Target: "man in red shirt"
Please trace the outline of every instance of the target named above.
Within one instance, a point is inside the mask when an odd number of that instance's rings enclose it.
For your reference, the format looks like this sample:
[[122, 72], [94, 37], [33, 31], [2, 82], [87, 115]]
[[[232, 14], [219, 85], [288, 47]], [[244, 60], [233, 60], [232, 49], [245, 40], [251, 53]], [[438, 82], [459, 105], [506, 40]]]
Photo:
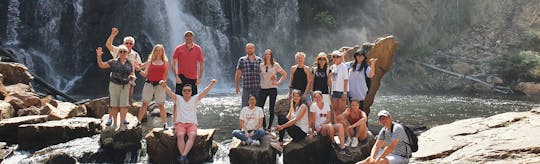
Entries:
[[[185, 42], [177, 46], [173, 54], [173, 59], [171, 65], [171, 67], [176, 75], [176, 88], [175, 93], [181, 95], [183, 86], [186, 84], [192, 84], [192, 95], [197, 94], [197, 86], [200, 85], [204, 68], [204, 58], [201, 47], [193, 42], [194, 38], [194, 35], [192, 31], [186, 31], [184, 36]], [[199, 64], [199, 70], [197, 73], [197, 64]]]

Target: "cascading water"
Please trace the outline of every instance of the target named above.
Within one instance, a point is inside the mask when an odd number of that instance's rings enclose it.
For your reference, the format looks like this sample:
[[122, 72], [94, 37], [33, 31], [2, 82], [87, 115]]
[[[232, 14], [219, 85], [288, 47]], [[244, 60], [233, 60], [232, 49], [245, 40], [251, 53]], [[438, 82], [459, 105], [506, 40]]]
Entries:
[[11, 0], [9, 1], [8, 10], [8, 14], [7, 33], [7, 40], [5, 44], [8, 45], [14, 45], [18, 44], [18, 35], [17, 31], [19, 27], [20, 21], [20, 13], [19, 9], [20, 3], [18, 0]]

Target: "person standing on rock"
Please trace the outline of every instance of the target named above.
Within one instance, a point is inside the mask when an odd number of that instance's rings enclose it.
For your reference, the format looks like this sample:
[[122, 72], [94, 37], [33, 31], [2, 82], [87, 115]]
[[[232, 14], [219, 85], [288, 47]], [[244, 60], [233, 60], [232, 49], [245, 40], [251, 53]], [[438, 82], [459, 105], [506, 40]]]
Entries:
[[159, 86], [159, 83], [167, 80], [168, 72], [168, 59], [165, 52], [163, 44], [158, 44], [154, 46], [143, 69], [140, 73], [144, 77], [146, 77], [146, 79], [142, 93], [142, 105], [139, 111], [138, 116], [138, 122], [137, 126], [141, 125], [141, 121], [146, 113], [148, 105], [153, 98], [160, 110], [160, 116], [164, 124], [164, 128], [168, 127], [167, 126], [167, 113], [164, 106], [166, 96], [164, 87]]
[[361, 109], [359, 103], [360, 105], [359, 100], [353, 99], [349, 102], [351, 107], [347, 109], [340, 115], [338, 120], [341, 120], [342, 123], [346, 129], [345, 131], [347, 135], [347, 139], [345, 143], [347, 146], [356, 147], [358, 146], [359, 142], [360, 142], [364, 141], [367, 137], [367, 116], [365, 112]]
[[[136, 52], [133, 48], [135, 44], [135, 40], [132, 36], [128, 36], [123, 38], [123, 44], [128, 50], [128, 54], [127, 59], [131, 62], [134, 67], [136, 71], [139, 71], [142, 65], [142, 61], [140, 56], [138, 52]], [[113, 58], [117, 58], [118, 57], [119, 47], [112, 44], [114, 39], [118, 33], [120, 31], [116, 28], [112, 28], [111, 33], [106, 42], [106, 46], [107, 48], [110, 52]], [[134, 103], [133, 96], [133, 91], [136, 84], [135, 82], [136, 78], [134, 78], [130, 81], [129, 92], [129, 96], [130, 106], [133, 101]]]
[[320, 91], [314, 91], [313, 95], [315, 102], [311, 105], [310, 110], [310, 114], [312, 119], [310, 119], [310, 126], [312, 130], [315, 130], [310, 134], [315, 135], [320, 134], [324, 136], [329, 136], [331, 142], [334, 142], [334, 136], [335, 132], [337, 130], [340, 142], [339, 146], [342, 152], [342, 153], [346, 153], [345, 150], [346, 146], [345, 145], [345, 137], [343, 124], [339, 123], [332, 125], [331, 120], [331, 110], [329, 104], [323, 101], [323, 93]]
[[[261, 80], [261, 89], [258, 98], [257, 102], [257, 106], [264, 108], [264, 105], [266, 102], [267, 97], [269, 97], [269, 120], [267, 125], [264, 118], [263, 120], [263, 128], [270, 129], [273, 122], [275, 113], [274, 112], [277, 94], [277, 87], [282, 84], [285, 80], [287, 76], [286, 71], [281, 67], [279, 63], [275, 62], [272, 51], [268, 48], [264, 53], [264, 63], [260, 63], [261, 74], [262, 79]], [[277, 76], [278, 72], [281, 76], [277, 81]]]
[[[98, 47], [96, 50], [98, 67], [102, 69], [106, 69], [110, 68], [111, 70], [109, 87], [110, 101], [110, 106], [109, 113], [112, 117], [113, 123], [113, 129], [115, 129], [118, 124], [117, 117], [118, 112], [120, 112], [120, 123], [122, 123], [119, 130], [122, 131], [126, 130], [125, 119], [128, 111], [129, 103], [129, 81], [136, 78], [134, 72], [135, 69], [131, 62], [128, 61], [127, 56], [129, 52], [127, 47], [123, 45], [118, 46], [118, 51], [119, 57], [108, 60], [110, 61], [104, 62], [102, 60], [102, 48]], [[106, 124], [108, 127], [112, 124], [108, 121]]]
[[183, 95], [182, 90], [183, 86], [190, 83], [192, 89], [191, 96], [196, 95], [198, 92], [197, 86], [201, 84], [202, 77], [204, 70], [204, 56], [201, 47], [193, 42], [194, 40], [194, 33], [191, 31], [185, 31], [184, 38], [185, 42], [181, 44], [176, 47], [173, 53], [173, 59], [171, 65], [172, 69], [175, 74], [176, 84], [175, 93], [179, 95]]
[[358, 164], [363, 163], [367, 164], [376, 163], [384, 163], [397, 164], [408, 163], [412, 152], [410, 147], [408, 145], [408, 137], [402, 125], [394, 122], [392, 117], [389, 112], [385, 110], [381, 110], [377, 115], [379, 124], [383, 126], [378, 135], [378, 138], [375, 143], [371, 151], [371, 155], [366, 160], [356, 163]]
[[242, 107], [248, 106], [248, 101], [249, 95], [258, 95], [261, 87], [261, 68], [260, 66], [263, 61], [261, 58], [255, 55], [255, 45], [252, 43], [247, 43], [245, 47], [247, 55], [239, 58], [238, 63], [237, 61], [235, 80], [236, 94], [240, 93], [239, 83], [241, 77], [243, 82], [242, 88], [242, 92], [241, 103]]
[[256, 96], [250, 94], [249, 99], [249, 106], [243, 107], [240, 113], [240, 130], [234, 130], [232, 133], [233, 136], [239, 139], [249, 145], [260, 145], [260, 140], [265, 134], [263, 127], [263, 121], [264, 115], [263, 111], [261, 107], [256, 106], [257, 100]]
[[[160, 81], [160, 85], [165, 88], [166, 93], [173, 99], [175, 106], [173, 117], [175, 124], [174, 132], [177, 137], [177, 144], [180, 155], [181, 156], [177, 158], [180, 163], [189, 163], [187, 157], [194, 143], [195, 139], [197, 135], [197, 128], [198, 124], [196, 112], [196, 109], [199, 103], [210, 91], [216, 84], [217, 80], [212, 79], [209, 85], [199, 94], [191, 96], [193, 89], [190, 83], [183, 86], [181, 96], [174, 93], [172, 91], [166, 84], [165, 81]], [[188, 138], [186, 143], [184, 138], [187, 134]]]
[[275, 126], [275, 130], [280, 131], [279, 138], [279, 143], [283, 143], [284, 133], [282, 130], [286, 130], [289, 135], [293, 138], [293, 142], [297, 142], [303, 140], [306, 136], [309, 131], [308, 112], [308, 108], [305, 103], [302, 102], [302, 94], [300, 90], [293, 90], [291, 94], [292, 94], [292, 98], [290, 108], [288, 113], [286, 117], [282, 115], [278, 115], [278, 121], [279, 125]]
[[330, 86], [332, 86], [332, 75], [329, 68], [329, 64], [327, 56], [324, 52], [320, 52], [322, 53], [319, 53], [315, 60], [315, 62], [314, 66], [312, 70], [312, 79], [313, 85], [312, 90], [316, 91], [320, 91], [322, 92], [323, 102], [326, 104], [331, 105], [330, 92]]
[[[349, 72], [349, 79], [348, 83], [349, 89], [349, 100], [355, 99], [359, 100], [360, 108], [365, 110], [364, 104], [364, 100], [368, 91], [369, 87], [367, 83], [367, 79], [373, 78], [375, 75], [375, 69], [370, 69], [376, 67], [377, 58], [373, 58], [369, 60], [369, 66], [368, 64], [366, 54], [366, 50], [360, 49], [354, 53], [354, 61], [350, 63]], [[370, 113], [367, 110], [366, 113]]]
[[290, 75], [289, 94], [287, 97], [290, 98], [291, 94], [290, 94], [292, 90], [299, 90], [303, 93], [302, 98], [302, 100], [304, 100], [308, 103], [310, 103], [310, 92], [309, 88], [310, 86], [311, 74], [310, 67], [305, 65], [305, 57], [306, 57], [305, 53], [301, 52], [297, 52], [295, 55], [295, 59], [297, 64], [292, 66], [290, 71]]
[[[333, 51], [332, 56], [334, 63], [331, 67], [332, 76], [332, 106], [334, 113], [335, 117], [336, 116], [340, 115], [344, 111], [346, 104], [347, 100], [348, 82], [349, 77], [347, 67], [343, 62], [343, 54], [346, 52]], [[336, 122], [341, 122], [338, 120], [336, 120]]]

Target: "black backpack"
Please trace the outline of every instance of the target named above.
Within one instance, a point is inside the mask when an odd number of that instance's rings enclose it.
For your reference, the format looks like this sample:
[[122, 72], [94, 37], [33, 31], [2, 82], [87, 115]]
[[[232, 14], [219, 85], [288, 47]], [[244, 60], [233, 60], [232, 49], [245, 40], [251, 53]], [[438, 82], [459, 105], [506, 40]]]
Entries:
[[[416, 135], [415, 136], [414, 131], [407, 126], [400, 123], [401, 126], [403, 127], [408, 139], [408, 144], [406, 141], [405, 143], [410, 146], [412, 152], [417, 152], [418, 150], [418, 139]], [[391, 132], [392, 132], [394, 124], [395, 123], [392, 123], [392, 127]]]

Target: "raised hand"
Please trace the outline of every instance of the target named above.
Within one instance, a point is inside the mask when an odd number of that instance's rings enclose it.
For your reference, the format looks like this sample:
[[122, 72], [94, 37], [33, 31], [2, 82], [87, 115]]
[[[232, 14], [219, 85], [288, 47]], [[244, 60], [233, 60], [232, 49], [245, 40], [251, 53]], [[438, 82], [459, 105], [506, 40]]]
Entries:
[[102, 48], [103, 47], [99, 47], [96, 49], [96, 53], [98, 57], [101, 57], [103, 53]]
[[114, 26], [111, 30], [111, 34], [112, 36], [116, 36], [118, 33], [119, 32], [117, 28], [115, 27]]
[[212, 79], [210, 82], [210, 84], [214, 84], [218, 82], [217, 81], [216, 79]]

